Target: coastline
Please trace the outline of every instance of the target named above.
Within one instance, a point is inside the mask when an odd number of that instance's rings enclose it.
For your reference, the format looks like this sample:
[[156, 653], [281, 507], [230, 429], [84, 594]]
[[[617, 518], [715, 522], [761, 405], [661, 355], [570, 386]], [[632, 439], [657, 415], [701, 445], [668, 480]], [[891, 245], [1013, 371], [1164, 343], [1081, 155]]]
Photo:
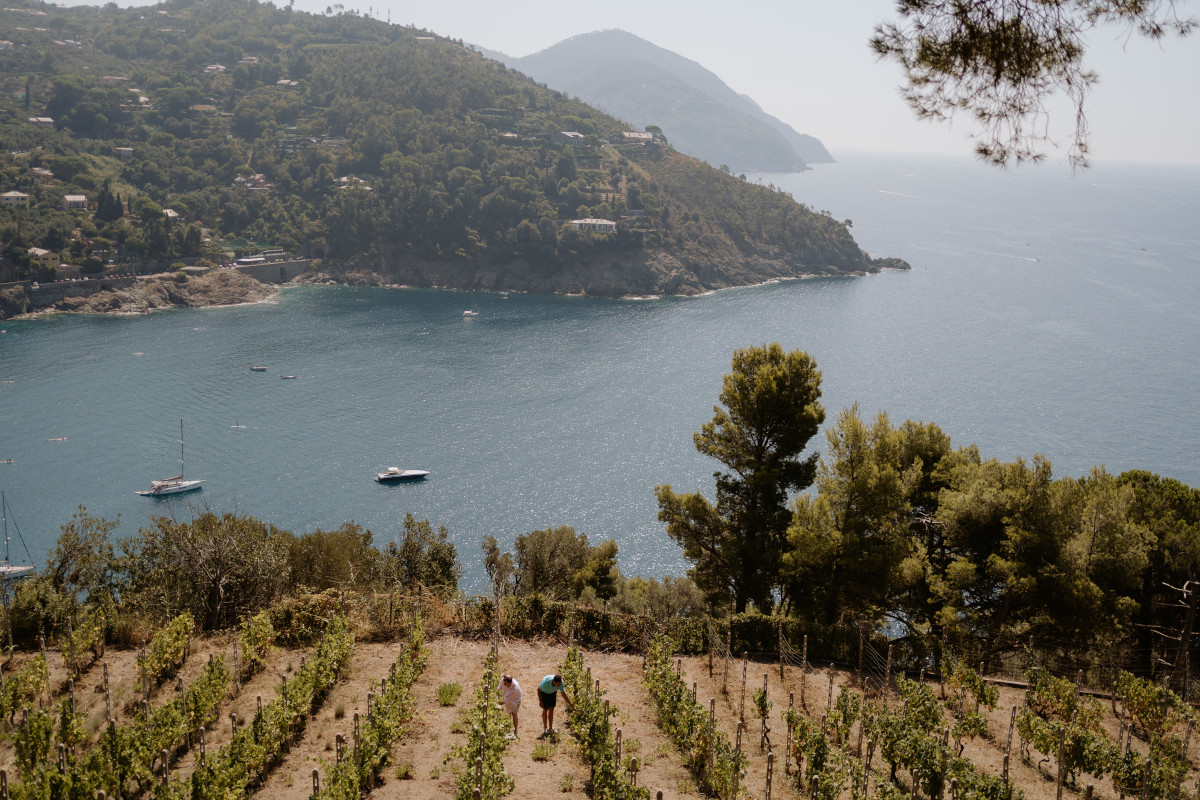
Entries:
[[[887, 270], [908, 270], [912, 267], [899, 258], [869, 258], [870, 270], [839, 271], [829, 268], [788, 273], [784, 264], [774, 264], [772, 269], [738, 271], [735, 275], [712, 274], [705, 283], [677, 262], [674, 270], [638, 270], [647, 263], [592, 265], [605, 274], [599, 285], [589, 287], [558, 280], [534, 287], [528, 277], [509, 270], [504, 275], [482, 264], [472, 273], [450, 275], [429, 264], [408, 262], [386, 272], [351, 264], [300, 274], [286, 282], [291, 285], [334, 285], [400, 289], [427, 288], [448, 291], [478, 291], [521, 294], [540, 293], [580, 297], [605, 297], [634, 301], [647, 301], [669, 297], [702, 297], [725, 291], [819, 277], [862, 277]], [[0, 291], [0, 321], [29, 319], [60, 314], [100, 314], [135, 316], [177, 307], [218, 308], [275, 301], [280, 284], [266, 283], [238, 269], [211, 269], [205, 273], [180, 279], [178, 273], [162, 273], [145, 277], [46, 284], [30, 292], [23, 284]], [[418, 280], [396, 280], [398, 271]]]

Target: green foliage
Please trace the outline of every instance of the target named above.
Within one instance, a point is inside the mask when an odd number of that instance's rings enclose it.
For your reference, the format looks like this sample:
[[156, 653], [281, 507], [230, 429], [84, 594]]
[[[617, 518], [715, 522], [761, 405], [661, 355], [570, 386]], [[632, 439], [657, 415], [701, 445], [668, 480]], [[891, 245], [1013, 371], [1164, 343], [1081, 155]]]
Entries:
[[771, 590], [778, 585], [786, 533], [791, 517], [786, 505], [789, 493], [809, 487], [816, 472], [817, 456], [799, 457], [825, 417], [819, 401], [821, 376], [811, 356], [799, 350], [785, 353], [778, 343], [736, 350], [712, 419], [694, 435], [696, 450], [719, 461], [729, 471], [716, 473], [716, 504], [699, 494], [677, 495], [669, 485], [656, 487], [660, 518], [693, 566], [688, 573], [714, 602], [725, 602], [731, 592], [739, 613], [751, 602], [761, 609], [769, 609]]
[[1118, 676], [1117, 692], [1133, 720], [1141, 729], [1144, 735], [1151, 740], [1160, 739], [1168, 733], [1174, 726], [1192, 715], [1191, 709], [1176, 695], [1167, 688], [1156, 685], [1152, 681], [1121, 671]]
[[503, 761], [507, 746], [508, 717], [495, 708], [499, 699], [496, 687], [496, 653], [490, 650], [484, 663], [484, 676], [476, 692], [473, 707], [463, 710], [463, 720], [467, 729], [467, 742], [454, 747], [447, 758], [462, 759], [463, 765], [457, 780], [456, 800], [471, 800], [476, 784], [476, 758], [483, 758], [482, 781], [482, 800], [498, 800], [515, 788], [513, 778], [506, 772]]
[[0, 694], [0, 717], [7, 717], [11, 723], [17, 714], [30, 708], [32, 704], [49, 691], [49, 672], [45, 657], [39, 654], [14, 673], [5, 676], [3, 690]]
[[981, 705], [990, 710], [994, 710], [999, 702], [999, 691], [997, 687], [986, 683], [978, 672], [971, 668], [963, 661], [949, 657], [944, 660], [945, 668], [950, 674], [947, 684], [954, 690], [957, 708], [961, 711], [964, 707], [964, 701], [967, 696], [972, 697], [977, 705]]
[[231, 679], [222, 656], [209, 661], [199, 676], [178, 696], [146, 715], [140, 714], [127, 726], [110, 725], [102, 731], [96, 745], [80, 758], [74, 755], [76, 749], [87, 741], [84, 715], [77, 712], [69, 698], [60, 700], [55, 740], [69, 748], [64, 771], [47, 760], [53, 743], [47, 736], [49, 715], [39, 712], [18, 736], [18, 757], [28, 759], [21, 772], [22, 781], [10, 790], [17, 798], [68, 797], [92, 797], [101, 789], [111, 796], [136, 794], [157, 782], [155, 767], [163, 750], [173, 751], [187, 735], [215, 718], [217, 706], [226, 698]]
[[84, 669], [95, 660], [103, 656], [105, 645], [106, 620], [102, 611], [95, 609], [86, 612], [74, 625], [70, 626], [60, 643], [61, 654], [68, 669], [78, 678]]
[[581, 755], [591, 768], [592, 794], [597, 797], [619, 800], [650, 800], [647, 788], [631, 786], [616, 763], [616, 745], [609, 716], [619, 713], [611, 704], [606, 715], [603, 692], [589, 686], [581, 652], [575, 646], [569, 650], [562, 667], [564, 686], [569, 696], [574, 698], [570, 711], [571, 731], [578, 741]]
[[152, 685], [156, 685], [161, 680], [171, 674], [183, 664], [189, 650], [190, 638], [195, 625], [192, 615], [186, 612], [179, 615], [157, 631], [146, 648], [138, 655], [137, 662], [140, 678]]
[[339, 800], [344, 797], [352, 800], [371, 788], [373, 778], [391, 761], [391, 746], [406, 733], [415, 709], [415, 699], [412, 692], [412, 685], [424, 670], [429, 655], [424, 645], [424, 630], [420, 617], [412, 620], [408, 638], [400, 656], [391, 668], [388, 678], [384, 680], [367, 714], [361, 721], [355, 750], [332, 769], [327, 771], [326, 780], [320, 792], [313, 800]]
[[330, 588], [348, 588], [354, 586], [365, 586], [378, 581], [382, 567], [380, 552], [373, 545], [371, 532], [350, 521], [332, 531], [325, 531], [319, 528], [311, 533], [291, 538], [288, 564], [293, 586], [315, 591], [323, 591]]
[[[688, 263], [752, 265], [760, 258], [798, 272], [869, 269], [871, 264], [842, 223], [800, 205], [787, 193], [734, 178], [670, 150], [662, 137], [654, 148], [612, 145], [625, 124], [494, 64], [470, 49], [417, 42], [417, 31], [356, 14], [315, 15], [265, 4], [222, 3], [184, 9], [188, 36], [148, 29], [134, 9], [62, 10], [68, 24], [86, 32], [87, 48], [76, 53], [35, 40], [0, 55], [4, 74], [29, 74], [37, 108], [0, 119], [0, 139], [53, 165], [63, 188], [86, 192], [96, 208], [94, 221], [104, 237], [121, 243], [119, 257], [169, 261], [216, 254], [189, 231], [192, 227], [276, 244], [290, 251], [320, 243], [334, 262], [406, 265], [417, 261], [453, 263], [467, 281], [472, 263], [511, 263], [513, 279], [551, 290], [599, 289], [569, 270], [544, 271], [543, 266], [674, 246]], [[70, 214], [39, 198], [21, 225], [34, 241]], [[592, 233], [561, 223], [579, 216], [615, 218], [616, 233]], [[142, 105], [126, 86], [104, 86], [99, 65], [109, 74], [129, 76], [150, 101]], [[232, 62], [250, 51], [260, 60], [216, 75], [203, 71], [212, 62]], [[640, 292], [669, 288], [647, 271], [630, 280]], [[33, 129], [23, 120], [32, 112], [56, 117], [56, 130]], [[188, 224], [171, 223], [153, 212], [168, 207], [181, 211]], [[564, 129], [586, 132], [585, 141], [569, 144], [554, 139]], [[683, 289], [702, 288], [699, 269], [675, 283]], [[117, 214], [114, 195], [131, 203], [132, 218]], [[263, 176], [258, 186], [234, 182], [243, 174]], [[133, 147], [132, 158], [117, 159], [114, 147]], [[81, 238], [78, 245], [97, 257], [96, 248]], [[10, 217], [0, 217], [0, 227], [16, 228]]]
[[354, 640], [346, 619], [335, 615], [330, 621], [316, 651], [291, 677], [275, 698], [256, 714], [250, 725], [240, 727], [230, 742], [214, 754], [209, 754], [193, 773], [190, 780], [176, 778], [166, 785], [155, 785], [156, 800], [233, 800], [247, 796], [251, 780], [266, 772], [283, 747], [302, 731], [309, 714], [325, 698], [353, 652]]
[[255, 675], [264, 667], [276, 635], [269, 611], [263, 610], [251, 617], [247, 617], [241, 622], [238, 640], [239, 655], [243, 680]]
[[439, 704], [444, 707], [456, 705], [463, 689], [460, 683], [454, 683], [447, 683], [439, 685], [437, 689], [437, 696]]
[[695, 777], [702, 790], [706, 793], [724, 797], [729, 795], [745, 774], [745, 758], [737, 752], [703, 707], [694, 699], [682, 676], [675, 671], [671, 660], [673, 645], [667, 637], [659, 636], [654, 639], [646, 655], [643, 682], [656, 702], [659, 725], [683, 755], [684, 763]]
[[277, 597], [287, 583], [290, 535], [252, 517], [206, 512], [185, 523], [166, 517], [154, 517], [152, 526], [140, 529], [138, 537], [121, 541], [128, 586], [126, 592], [129, 603], [162, 613], [191, 613], [205, 630], [233, 623], [248, 614], [257, 612]]
[[1057, 758], [1060, 740], [1063, 746], [1062, 767], [1067, 780], [1074, 784], [1079, 773], [1084, 772], [1100, 778], [1112, 770], [1117, 763], [1118, 753], [1115, 744], [1108, 740], [1101, 725], [1104, 709], [1093, 700], [1080, 698], [1073, 683], [1067, 679], [1057, 678], [1040, 668], [1028, 670], [1027, 706], [1017, 716], [1017, 729], [1023, 744], [1028, 744], [1048, 758]]
[[448, 538], [449, 533], [445, 526], [440, 526], [435, 533], [428, 519], [419, 521], [411, 514], [406, 514], [403, 525], [404, 534], [399, 544], [389, 543], [386, 551], [393, 580], [413, 593], [419, 585], [444, 597], [450, 596], [456, 591], [461, 573], [456, 547]]

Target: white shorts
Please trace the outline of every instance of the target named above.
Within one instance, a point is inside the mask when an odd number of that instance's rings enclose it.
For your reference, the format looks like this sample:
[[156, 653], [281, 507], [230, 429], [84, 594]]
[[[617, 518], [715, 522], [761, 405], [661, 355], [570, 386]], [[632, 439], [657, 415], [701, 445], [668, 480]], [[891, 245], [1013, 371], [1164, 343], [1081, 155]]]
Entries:
[[503, 702], [503, 708], [504, 712], [508, 714], [515, 714], [518, 712], [520, 701], [516, 703]]

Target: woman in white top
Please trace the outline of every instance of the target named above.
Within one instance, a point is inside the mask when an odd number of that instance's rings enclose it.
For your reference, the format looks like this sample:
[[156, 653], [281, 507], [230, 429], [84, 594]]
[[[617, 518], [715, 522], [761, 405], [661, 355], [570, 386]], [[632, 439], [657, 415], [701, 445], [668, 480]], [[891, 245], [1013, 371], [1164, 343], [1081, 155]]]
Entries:
[[518, 712], [522, 697], [522, 691], [518, 682], [511, 675], [505, 674], [502, 679], [500, 685], [500, 690], [502, 694], [503, 710], [511, 715], [513, 723], [513, 739], [519, 738], [518, 729]]

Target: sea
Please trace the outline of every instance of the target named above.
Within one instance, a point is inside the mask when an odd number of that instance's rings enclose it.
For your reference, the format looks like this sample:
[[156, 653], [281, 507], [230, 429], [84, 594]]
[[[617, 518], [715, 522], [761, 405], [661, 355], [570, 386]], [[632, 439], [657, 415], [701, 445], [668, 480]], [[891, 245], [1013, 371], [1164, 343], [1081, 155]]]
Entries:
[[[381, 545], [398, 537], [405, 513], [447, 528], [463, 562], [465, 590], [483, 588], [481, 538], [490, 533], [507, 546], [521, 533], [570, 524], [593, 542], [616, 539], [624, 574], [681, 574], [687, 565], [656, 517], [655, 485], [711, 494], [717, 463], [695, 452], [692, 435], [710, 418], [734, 349], [769, 342], [810, 352], [821, 370], [827, 430], [842, 409], [938, 423], [956, 445], [977, 444], [986, 459], [1048, 458], [1060, 477], [1143, 468], [1200, 487], [1200, 357], [1200, 168], [1097, 164], [1078, 174], [1059, 162], [1003, 171], [963, 158], [851, 154], [805, 173], [745, 176], [784, 190], [811, 207], [852, 221], [854, 237], [872, 255], [902, 257], [913, 269], [860, 277], [786, 281], [686, 298], [617, 299], [324, 286], [285, 288], [274, 302], [239, 307], [167, 311], [144, 316], [58, 316], [0, 323], [0, 456], [11, 561], [41, 565], [76, 508], [119, 523], [116, 537], [133, 536], [156, 517], [187, 519], [206, 510], [249, 514], [299, 534], [357, 522]], [[136, 496], [150, 481], [179, 473], [182, 418], [186, 476], [204, 479], [203, 491], [166, 500]], [[419, 484], [379, 485], [372, 476], [389, 466], [431, 471]], [[823, 451], [824, 430], [810, 444]]]

